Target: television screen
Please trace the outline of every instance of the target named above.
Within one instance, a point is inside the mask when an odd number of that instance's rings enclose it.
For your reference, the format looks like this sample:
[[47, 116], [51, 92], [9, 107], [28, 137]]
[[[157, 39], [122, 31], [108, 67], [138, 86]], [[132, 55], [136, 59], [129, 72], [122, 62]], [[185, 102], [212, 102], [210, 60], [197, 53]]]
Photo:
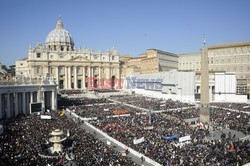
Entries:
[[41, 112], [42, 110], [42, 103], [30, 103], [30, 107], [31, 113]]

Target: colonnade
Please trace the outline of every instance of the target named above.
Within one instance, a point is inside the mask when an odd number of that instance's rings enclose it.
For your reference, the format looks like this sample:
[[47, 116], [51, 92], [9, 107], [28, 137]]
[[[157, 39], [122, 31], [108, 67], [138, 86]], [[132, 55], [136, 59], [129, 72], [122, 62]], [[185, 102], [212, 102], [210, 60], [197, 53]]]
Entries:
[[39, 85], [33, 85], [33, 87], [29, 89], [29, 88], [22, 86], [13, 86], [15, 85], [10, 86], [6, 85], [8, 86], [0, 86], [0, 119], [9, 118], [15, 117], [16, 116], [20, 114], [29, 115], [32, 111], [30, 107], [30, 103], [34, 103], [38, 102], [42, 103], [42, 110], [46, 110], [47, 109], [52, 110], [56, 110], [57, 108], [57, 94], [56, 87], [55, 85], [53, 89], [49, 88], [50, 89], [39, 88]]
[[[118, 67], [113, 67], [93, 66], [57, 66], [55, 70], [56, 72], [55, 77], [60, 89], [86, 89], [87, 78], [93, 78], [105, 80], [114, 78], [116, 79], [120, 79], [120, 68]], [[63, 85], [60, 85], [60, 80], [63, 80]], [[61, 71], [58, 69], [62, 67]]]

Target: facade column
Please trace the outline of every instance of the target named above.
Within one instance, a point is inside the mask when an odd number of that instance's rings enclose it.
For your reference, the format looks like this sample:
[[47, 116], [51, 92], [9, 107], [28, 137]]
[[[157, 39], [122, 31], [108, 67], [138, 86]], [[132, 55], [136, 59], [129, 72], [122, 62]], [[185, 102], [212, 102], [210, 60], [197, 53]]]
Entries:
[[26, 96], [25, 92], [22, 92], [22, 102], [23, 114], [27, 115], [26, 114]]
[[32, 78], [36, 78], [35, 71], [36, 68], [33, 64], [31, 67], [31, 76]]
[[64, 89], [67, 89], [68, 87], [68, 67], [66, 66], [64, 66], [64, 73], [65, 71], [64, 78]]
[[116, 72], [117, 76], [115, 77], [118, 79], [120, 79], [120, 68], [119, 67], [115, 69], [118, 70]]
[[78, 82], [77, 73], [77, 68], [79, 67], [75, 66], [74, 67], [74, 89], [78, 89], [78, 84], [77, 86]]
[[106, 79], [110, 79], [111, 71], [110, 67], [107, 67], [107, 70], [106, 77], [107, 75]]
[[58, 84], [58, 89], [59, 87], [59, 66], [55, 66], [55, 73], [56, 71], [55, 75], [56, 79], [56, 83]]
[[91, 78], [92, 80], [91, 76], [91, 73], [92, 69], [91, 71], [91, 66], [88, 66], [88, 77], [87, 84], [87, 88], [90, 88], [90, 85], [89, 85]]
[[72, 81], [71, 78], [72, 74], [71, 71], [71, 66], [69, 66], [68, 69], [68, 89], [72, 89], [71, 85]]
[[99, 78], [97, 79], [99, 79], [97, 83], [98, 83], [98, 87], [101, 88], [102, 88], [102, 85], [101, 85], [103, 81], [102, 78], [102, 68], [103, 67], [99, 66]]
[[83, 80], [82, 89], [86, 89], [86, 83], [85, 85], [86, 81], [86, 75], [85, 66], [83, 66], [83, 72], [82, 70], [83, 74], [82, 72]]
[[99, 68], [99, 79], [102, 79], [102, 69], [100, 65]]
[[121, 82], [120, 78], [121, 80], [120, 73], [120, 67], [116, 68], [117, 72], [116, 70], [117, 78], [115, 78], [119, 80], [117, 82], [115, 79], [115, 83], [116, 81], [118, 85], [116, 86], [120, 87], [121, 86]]
[[2, 94], [0, 94], [0, 119], [2, 119]]
[[91, 75], [92, 73], [91, 77], [94, 78], [94, 67], [92, 67], [91, 70]]
[[18, 104], [18, 93], [15, 93], [15, 116], [19, 115], [18, 114], [18, 107], [19, 109]]
[[6, 102], [7, 106], [6, 110], [7, 118], [10, 118], [10, 93], [7, 93], [7, 104]]
[[91, 76], [91, 66], [89, 66], [88, 69], [89, 73], [88, 74], [89, 79]]

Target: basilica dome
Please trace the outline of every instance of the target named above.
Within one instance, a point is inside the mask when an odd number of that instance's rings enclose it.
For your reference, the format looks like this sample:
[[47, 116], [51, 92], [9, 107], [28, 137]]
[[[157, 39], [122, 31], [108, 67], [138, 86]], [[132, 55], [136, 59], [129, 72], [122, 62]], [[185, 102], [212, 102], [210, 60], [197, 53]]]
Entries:
[[63, 24], [60, 18], [57, 23], [56, 28], [51, 31], [48, 35], [46, 39], [46, 45], [67, 45], [74, 46], [74, 42], [73, 39], [68, 31], [63, 28]]

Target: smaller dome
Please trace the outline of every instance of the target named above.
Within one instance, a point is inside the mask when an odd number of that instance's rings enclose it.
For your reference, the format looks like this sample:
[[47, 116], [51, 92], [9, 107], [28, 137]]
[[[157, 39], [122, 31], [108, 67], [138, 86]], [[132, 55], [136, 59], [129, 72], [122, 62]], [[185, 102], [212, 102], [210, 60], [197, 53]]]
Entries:
[[60, 18], [57, 23], [56, 28], [49, 33], [46, 39], [46, 45], [59, 44], [57, 43], [64, 44], [69, 44], [73, 46], [74, 44], [73, 38], [71, 36], [69, 32], [63, 28], [63, 24]]

